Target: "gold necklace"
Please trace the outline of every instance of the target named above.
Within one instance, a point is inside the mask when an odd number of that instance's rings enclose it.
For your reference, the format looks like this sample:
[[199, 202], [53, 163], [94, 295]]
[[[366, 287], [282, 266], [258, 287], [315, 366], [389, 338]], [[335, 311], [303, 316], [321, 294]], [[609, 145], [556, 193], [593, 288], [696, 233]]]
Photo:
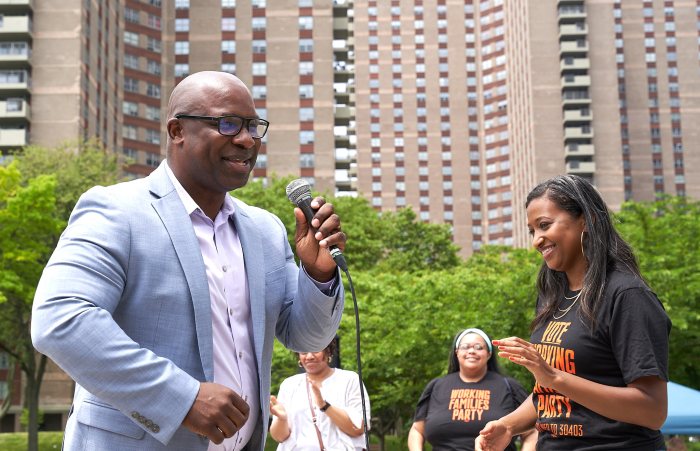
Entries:
[[573, 299], [573, 301], [570, 306], [565, 309], [557, 308], [558, 311], [561, 312], [558, 317], [555, 313], [553, 316], [553, 319], [560, 319], [566, 315], [574, 306], [577, 302], [582, 292], [582, 289], [578, 294], [573, 297], [569, 297], [565, 296], [563, 297], [568, 300]]

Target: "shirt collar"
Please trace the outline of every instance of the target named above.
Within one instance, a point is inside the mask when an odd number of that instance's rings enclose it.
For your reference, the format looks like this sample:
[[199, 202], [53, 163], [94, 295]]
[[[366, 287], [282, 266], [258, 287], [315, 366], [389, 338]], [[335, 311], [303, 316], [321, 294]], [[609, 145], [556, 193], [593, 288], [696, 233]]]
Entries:
[[[197, 211], [203, 214], [202, 210], [183, 187], [170, 168], [166, 160], [164, 163], [165, 169], [168, 176], [174, 186], [176, 191], [184, 206], [189, 216], [194, 212]], [[232, 216], [235, 212], [235, 205], [230, 195], [225, 195], [224, 203], [220, 210], [219, 214], [222, 214], [226, 216]]]

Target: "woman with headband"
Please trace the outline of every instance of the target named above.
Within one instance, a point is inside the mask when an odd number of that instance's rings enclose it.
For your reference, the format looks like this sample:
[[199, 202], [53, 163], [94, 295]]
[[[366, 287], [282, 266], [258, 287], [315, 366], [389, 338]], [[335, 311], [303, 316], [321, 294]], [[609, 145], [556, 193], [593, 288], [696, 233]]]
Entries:
[[[474, 440], [487, 422], [497, 419], [513, 411], [527, 398], [527, 393], [515, 379], [504, 377], [499, 371], [491, 341], [485, 332], [476, 328], [469, 328], [459, 333], [455, 338], [450, 353], [447, 375], [433, 380], [427, 385], [418, 402], [413, 424], [408, 436], [408, 447], [410, 451], [421, 451], [427, 439], [434, 451], [459, 450], [474, 450]], [[522, 451], [534, 450], [535, 438], [534, 430], [522, 434], [523, 442]], [[506, 449], [512, 451], [517, 449], [512, 441]]]

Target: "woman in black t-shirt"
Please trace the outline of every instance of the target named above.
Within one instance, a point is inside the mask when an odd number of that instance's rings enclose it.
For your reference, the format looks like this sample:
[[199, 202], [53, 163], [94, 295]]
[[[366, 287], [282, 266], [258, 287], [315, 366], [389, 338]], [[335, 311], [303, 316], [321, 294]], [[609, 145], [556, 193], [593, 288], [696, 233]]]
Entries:
[[[512, 411], [526, 399], [527, 394], [518, 382], [513, 379], [502, 376], [498, 368], [490, 339], [481, 329], [471, 328], [461, 332], [456, 336], [451, 349], [447, 376], [433, 379], [426, 387], [418, 402], [413, 424], [408, 437], [408, 446], [410, 451], [421, 451], [426, 440], [430, 443], [434, 451], [463, 450], [474, 451], [474, 441], [479, 432], [487, 422], [501, 417]], [[529, 434], [523, 434], [523, 451], [534, 450], [535, 440], [534, 430]], [[508, 451], [516, 451], [515, 445], [511, 442], [508, 446]]]
[[526, 202], [528, 226], [535, 248], [542, 254], [544, 261], [538, 277], [537, 317], [533, 320], [530, 342], [514, 337], [494, 341], [502, 356], [527, 368], [535, 376], [536, 384], [528, 400], [511, 414], [486, 425], [477, 441], [476, 450], [503, 450], [512, 434], [535, 425], [538, 432], [538, 450], [665, 450], [663, 437], [659, 431], [667, 415], [668, 339], [671, 325], [660, 301], [643, 281], [631, 248], [616, 232], [607, 207], [596, 189], [583, 178], [566, 174], [549, 180], [531, 190]]

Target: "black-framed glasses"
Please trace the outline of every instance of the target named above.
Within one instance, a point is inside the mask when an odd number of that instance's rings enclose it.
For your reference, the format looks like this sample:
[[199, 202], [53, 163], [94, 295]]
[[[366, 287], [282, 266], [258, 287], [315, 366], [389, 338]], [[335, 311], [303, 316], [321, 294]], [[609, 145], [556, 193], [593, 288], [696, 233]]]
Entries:
[[264, 136], [269, 126], [269, 121], [258, 118], [246, 118], [235, 115], [211, 116], [205, 116], [182, 114], [177, 114], [174, 118], [181, 119], [190, 119], [212, 121], [217, 123], [217, 128], [219, 133], [226, 136], [237, 136], [245, 125], [251, 137], [260, 139]]

